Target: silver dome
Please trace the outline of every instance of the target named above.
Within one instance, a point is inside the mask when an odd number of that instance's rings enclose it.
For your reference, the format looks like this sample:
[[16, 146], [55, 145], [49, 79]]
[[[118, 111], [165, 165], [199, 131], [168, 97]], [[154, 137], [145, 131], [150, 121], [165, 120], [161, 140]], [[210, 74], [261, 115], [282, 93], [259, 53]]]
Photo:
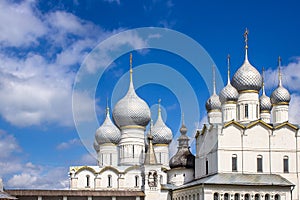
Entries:
[[100, 150], [100, 146], [96, 140], [94, 140], [93, 146], [96, 152], [98, 152]]
[[237, 71], [234, 75], [232, 79], [232, 84], [238, 91], [251, 90], [259, 91], [261, 89], [262, 85], [262, 78], [260, 74], [256, 69], [256, 68], [251, 65], [247, 58], [246, 58], [243, 64]]
[[281, 85], [280, 85], [272, 92], [271, 97], [271, 103], [276, 105], [277, 104], [289, 104], [291, 97], [289, 91]]
[[239, 95], [237, 90], [236, 89], [236, 88], [231, 85], [230, 82], [221, 90], [221, 91], [219, 95], [219, 98], [222, 104], [223, 104], [230, 101], [236, 102], [238, 99], [238, 95]]
[[271, 111], [272, 107], [272, 105], [269, 97], [264, 94], [263, 93], [259, 100], [260, 102], [260, 111]]
[[221, 110], [221, 101], [220, 103], [219, 97], [218, 95], [214, 93], [207, 101], [205, 107], [206, 105], [206, 109], [208, 112], [212, 110]]
[[153, 144], [169, 144], [172, 140], [173, 139], [173, 135], [171, 129], [168, 127], [166, 125], [163, 120], [161, 116], [161, 112], [159, 108], [158, 117], [158, 118], [156, 122], [151, 130], [151, 131], [153, 138]]
[[110, 118], [108, 109], [107, 107], [107, 111], [106, 118], [103, 124], [97, 129], [95, 137], [96, 140], [99, 145], [106, 143], [111, 143], [118, 144], [120, 141], [121, 137], [121, 133], [119, 129], [114, 125]]
[[130, 81], [130, 85], [127, 94], [120, 100], [119, 100], [114, 108], [113, 113], [113, 118], [115, 122], [119, 128], [126, 126], [134, 125], [146, 127], [150, 120], [150, 110], [146, 102], [139, 97], [137, 95], [135, 92], [132, 81]]

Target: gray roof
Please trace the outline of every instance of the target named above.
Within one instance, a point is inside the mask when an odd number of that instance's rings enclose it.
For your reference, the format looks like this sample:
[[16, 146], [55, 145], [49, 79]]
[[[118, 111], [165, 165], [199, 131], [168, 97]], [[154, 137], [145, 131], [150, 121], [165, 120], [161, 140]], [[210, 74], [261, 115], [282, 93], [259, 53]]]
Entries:
[[249, 186], [286, 186], [286, 187], [290, 186], [294, 186], [294, 184], [289, 181], [281, 176], [280, 175], [272, 174], [249, 174], [227, 173], [220, 173], [218, 174], [217, 174], [202, 178], [198, 179], [181, 186], [174, 188], [176, 189], [194, 186], [202, 184], [213, 185], [237, 185], [242, 186], [240, 185]]
[[17, 199], [17, 198], [12, 196], [5, 192], [0, 191], [0, 200], [4, 200]]

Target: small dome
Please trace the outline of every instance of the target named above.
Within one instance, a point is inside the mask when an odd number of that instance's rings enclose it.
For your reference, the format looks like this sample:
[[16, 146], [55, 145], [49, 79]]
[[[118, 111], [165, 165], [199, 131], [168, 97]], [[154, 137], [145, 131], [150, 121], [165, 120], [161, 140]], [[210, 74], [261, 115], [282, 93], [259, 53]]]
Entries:
[[139, 97], [137, 95], [135, 92], [132, 81], [130, 83], [129, 89], [126, 95], [120, 100], [119, 100], [114, 108], [113, 113], [113, 117], [115, 122], [119, 128], [126, 126], [134, 125], [146, 127], [150, 120], [150, 110], [146, 102]]
[[289, 104], [291, 97], [289, 91], [281, 85], [280, 85], [272, 92], [271, 97], [271, 103], [274, 104]]
[[173, 135], [171, 129], [168, 127], [166, 125], [163, 120], [161, 116], [161, 112], [159, 108], [158, 118], [156, 122], [151, 130], [151, 131], [153, 138], [153, 144], [168, 144], [172, 141], [173, 137]]
[[238, 91], [251, 90], [259, 91], [261, 89], [262, 83], [262, 78], [260, 74], [256, 69], [256, 68], [251, 65], [247, 58], [246, 58], [243, 64], [237, 71], [234, 75], [232, 79], [232, 84]]
[[221, 103], [218, 95], [214, 93], [207, 101], [206, 104], [206, 108], [207, 112], [214, 110], [221, 110]]
[[272, 107], [272, 105], [269, 97], [264, 94], [260, 97], [259, 101], [260, 99], [260, 111], [271, 111]]
[[121, 137], [121, 133], [120, 131], [112, 122], [109, 115], [109, 111], [107, 107], [107, 111], [106, 118], [103, 124], [97, 129], [95, 137], [98, 144], [100, 145], [106, 143], [111, 143], [118, 144], [120, 141]]
[[219, 95], [219, 98], [222, 104], [223, 104], [230, 101], [236, 102], [238, 99], [238, 95], [239, 95], [237, 90], [236, 89], [236, 88], [231, 85], [230, 82], [221, 90], [221, 91]]

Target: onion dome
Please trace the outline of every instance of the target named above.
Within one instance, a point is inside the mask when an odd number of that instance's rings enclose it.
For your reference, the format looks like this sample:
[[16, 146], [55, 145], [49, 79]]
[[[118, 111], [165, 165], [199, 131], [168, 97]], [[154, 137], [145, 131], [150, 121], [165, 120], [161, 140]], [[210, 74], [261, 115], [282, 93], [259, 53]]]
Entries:
[[265, 94], [264, 79], [264, 68], [263, 70], [263, 77], [262, 90], [262, 94], [259, 100], [260, 102], [260, 110], [261, 112], [264, 111], [270, 112], [272, 108], [272, 106], [270, 98]]
[[95, 137], [96, 140], [99, 145], [106, 143], [110, 143], [117, 144], [120, 142], [121, 137], [121, 133], [119, 129], [114, 125], [110, 118], [109, 113], [109, 108], [107, 108], [106, 111], [106, 118], [103, 124], [97, 129]]
[[260, 74], [256, 69], [255, 67], [251, 65], [248, 59], [248, 47], [247, 43], [248, 39], [248, 31], [247, 29], [244, 35], [246, 44], [245, 49], [245, 58], [244, 62], [234, 75], [232, 79], [232, 84], [239, 92], [244, 91], [257, 91], [257, 92], [261, 89], [262, 83], [262, 78]]
[[153, 144], [167, 144], [171, 143], [171, 142], [173, 138], [172, 132], [170, 128], [166, 126], [166, 125], [163, 120], [161, 114], [160, 104], [160, 100], [159, 99], [158, 117], [156, 122], [151, 130], [153, 138]]
[[130, 83], [128, 91], [126, 95], [120, 100], [119, 100], [114, 108], [113, 113], [113, 118], [118, 127], [121, 128], [125, 126], [137, 126], [146, 127], [150, 120], [150, 110], [146, 102], [139, 97], [138, 96], [135, 91], [133, 84], [132, 77], [132, 55], [130, 55]]
[[213, 69], [213, 93], [210, 97], [206, 102], [206, 108], [207, 112], [209, 112], [215, 110], [221, 111], [221, 103], [219, 97], [216, 93], [216, 88], [215, 77], [214, 66]]
[[279, 61], [278, 72], [279, 70], [278, 77], [279, 80], [278, 87], [272, 92], [271, 97], [271, 103], [276, 105], [281, 104], [286, 104], [288, 105], [291, 99], [291, 98], [290, 94], [288, 90], [282, 86], [282, 76], [280, 67], [281, 65], [280, 63], [281, 61], [279, 56]]
[[177, 153], [170, 159], [169, 164], [170, 168], [194, 168], [195, 166], [195, 156], [190, 152], [189, 145], [188, 146], [189, 139], [187, 135], [186, 136], [187, 130], [187, 129], [185, 125], [184, 124], [184, 119], [182, 122], [182, 125], [180, 129], [181, 135], [178, 139], [178, 144], [179, 142]]
[[94, 140], [93, 146], [96, 152], [98, 152], [100, 150], [100, 146], [96, 140]]
[[232, 86], [230, 82], [230, 57], [228, 54], [228, 75], [227, 84], [221, 91], [219, 95], [219, 98], [222, 104], [226, 103], [227, 102], [237, 102], [238, 98], [238, 92], [235, 87]]

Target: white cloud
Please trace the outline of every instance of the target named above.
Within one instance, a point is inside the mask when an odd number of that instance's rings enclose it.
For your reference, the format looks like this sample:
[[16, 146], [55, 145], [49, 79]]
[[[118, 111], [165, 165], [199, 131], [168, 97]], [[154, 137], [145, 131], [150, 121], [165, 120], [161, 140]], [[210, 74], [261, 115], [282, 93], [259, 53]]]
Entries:
[[33, 44], [37, 44], [39, 38], [45, 35], [47, 31], [47, 28], [39, 17], [37, 12], [34, 8], [34, 1], [30, 0], [21, 1], [20, 3], [12, 3], [5, 0], [1, 0], [0, 3], [0, 8], [1, 12], [0, 13], [0, 44], [2, 44], [17, 47], [27, 46]]
[[20, 152], [21, 150], [21, 149], [16, 140], [14, 136], [6, 133], [5, 131], [0, 130], [0, 156], [1, 162], [4, 159], [10, 158], [14, 152]]
[[63, 142], [58, 145], [57, 145], [56, 149], [61, 150], [67, 149], [71, 148], [75, 146], [82, 145], [81, 141], [79, 139], [75, 138], [66, 142]]
[[120, 0], [102, 0], [105, 2], [111, 3], [115, 3], [119, 5], [120, 5]]

